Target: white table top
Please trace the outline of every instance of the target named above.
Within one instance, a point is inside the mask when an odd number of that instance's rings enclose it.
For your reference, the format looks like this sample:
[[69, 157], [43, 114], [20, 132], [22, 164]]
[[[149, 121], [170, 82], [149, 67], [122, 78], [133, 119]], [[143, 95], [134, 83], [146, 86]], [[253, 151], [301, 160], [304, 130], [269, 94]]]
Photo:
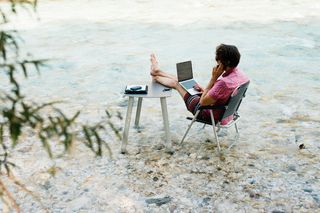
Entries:
[[[169, 97], [172, 95], [172, 89], [168, 91], [163, 90], [168, 88], [154, 81], [152, 81], [148, 83], [134, 83], [136, 85], [140, 85], [147, 84], [148, 86], [148, 93], [146, 94], [124, 94], [125, 96], [134, 97], [150, 98], [154, 98]], [[133, 84], [133, 83], [130, 83], [130, 85]]]

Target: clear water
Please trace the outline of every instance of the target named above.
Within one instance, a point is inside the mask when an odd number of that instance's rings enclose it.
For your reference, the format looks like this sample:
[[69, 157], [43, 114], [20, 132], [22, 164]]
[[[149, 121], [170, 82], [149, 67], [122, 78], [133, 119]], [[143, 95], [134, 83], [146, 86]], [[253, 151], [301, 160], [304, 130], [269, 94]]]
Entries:
[[[158, 57], [162, 69], [175, 74], [175, 62], [193, 60], [195, 78], [202, 84], [207, 84], [214, 61], [214, 48], [221, 43], [236, 44], [242, 54], [240, 66], [250, 77], [251, 83], [244, 109], [242, 109], [248, 118], [248, 123], [258, 120], [262, 123], [249, 129], [256, 133], [264, 125], [299, 116], [306, 119], [318, 128], [320, 124], [319, 106], [320, 102], [320, 79], [319, 75], [320, 59], [320, 1], [280, 1], [266, 0], [257, 2], [248, 0], [238, 1], [137, 1], [103, 1], [99, 0], [89, 1], [79, 0], [75, 1], [41, 1], [38, 8], [39, 21], [22, 14], [16, 18], [14, 25], [20, 30], [26, 46], [35, 57], [52, 59], [50, 68], [43, 69], [41, 76], [33, 75], [29, 80], [24, 82], [24, 86], [26, 94], [32, 94], [33, 98], [43, 100], [61, 99], [69, 101], [71, 109], [84, 109], [90, 115], [92, 110], [102, 112], [106, 106], [116, 106], [124, 100], [121, 94], [125, 85], [132, 82], [149, 81], [149, 53], [154, 52]], [[173, 120], [179, 119], [174, 111], [185, 109], [179, 96], [175, 94], [169, 101]]]

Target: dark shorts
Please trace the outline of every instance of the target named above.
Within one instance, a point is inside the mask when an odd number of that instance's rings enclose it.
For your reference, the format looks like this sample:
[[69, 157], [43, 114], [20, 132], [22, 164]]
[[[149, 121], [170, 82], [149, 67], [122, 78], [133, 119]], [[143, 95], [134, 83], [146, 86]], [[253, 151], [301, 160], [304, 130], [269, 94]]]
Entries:
[[[198, 110], [200, 106], [201, 106], [199, 102], [200, 100], [200, 96], [198, 95], [190, 95], [188, 92], [184, 97], [184, 101], [188, 110], [189, 111], [194, 115]], [[204, 120], [211, 122], [210, 114], [208, 110], [203, 110], [199, 113], [198, 117], [199, 119]]]

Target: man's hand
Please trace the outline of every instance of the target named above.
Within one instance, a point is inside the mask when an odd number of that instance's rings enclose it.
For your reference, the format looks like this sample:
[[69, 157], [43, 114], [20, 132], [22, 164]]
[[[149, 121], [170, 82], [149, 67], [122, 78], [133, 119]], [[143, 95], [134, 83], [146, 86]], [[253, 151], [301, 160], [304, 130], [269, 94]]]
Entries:
[[200, 92], [204, 92], [204, 89], [198, 84], [196, 84], [193, 88], [198, 91]]
[[224, 71], [224, 67], [218, 60], [218, 65], [213, 68], [212, 71], [212, 75], [210, 80], [206, 88], [203, 93], [203, 95], [207, 93], [207, 91], [208, 91], [212, 88], [219, 77], [220, 76], [221, 76]]
[[219, 64], [213, 68], [212, 73], [212, 78], [215, 80], [219, 78], [222, 74], [224, 72], [224, 68], [222, 64], [221, 63], [217, 63]]

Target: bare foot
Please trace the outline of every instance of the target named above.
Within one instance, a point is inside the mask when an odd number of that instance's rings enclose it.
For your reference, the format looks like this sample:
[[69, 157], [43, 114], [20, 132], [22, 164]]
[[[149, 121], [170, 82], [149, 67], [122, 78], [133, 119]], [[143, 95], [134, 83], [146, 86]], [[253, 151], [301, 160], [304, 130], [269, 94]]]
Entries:
[[152, 53], [150, 56], [151, 65], [151, 69], [150, 74], [153, 76], [159, 76], [163, 77], [170, 78], [175, 81], [178, 81], [176, 76], [173, 75], [168, 73], [161, 70], [160, 69], [158, 62], [155, 55]]
[[157, 75], [157, 71], [158, 71], [160, 70], [158, 62], [155, 55], [152, 53], [150, 56], [151, 65], [151, 69], [150, 73], [152, 76], [156, 76]]

